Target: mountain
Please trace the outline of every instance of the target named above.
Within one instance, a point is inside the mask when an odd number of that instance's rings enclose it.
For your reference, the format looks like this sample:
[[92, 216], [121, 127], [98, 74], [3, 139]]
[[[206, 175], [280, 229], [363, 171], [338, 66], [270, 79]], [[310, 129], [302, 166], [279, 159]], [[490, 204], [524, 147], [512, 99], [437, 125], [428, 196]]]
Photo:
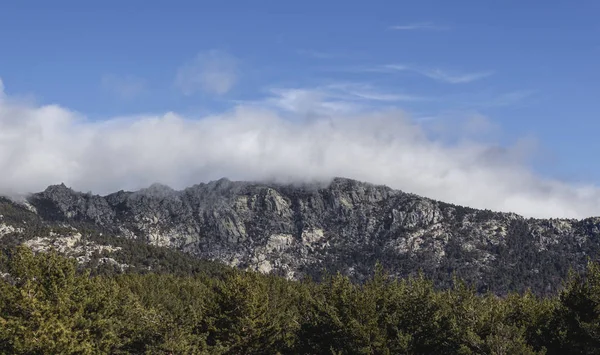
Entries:
[[581, 220], [561, 219], [528, 219], [512, 213], [501, 213], [458, 206], [379, 186], [337, 177], [328, 185], [309, 184], [289, 185], [270, 183], [236, 182], [225, 179], [196, 185], [179, 191], [157, 184], [135, 192], [120, 191], [106, 196], [77, 192], [63, 185], [54, 185], [19, 202], [4, 199], [0, 201], [0, 236], [2, 243], [24, 243], [36, 250], [44, 250], [52, 246], [84, 263], [92, 261], [112, 264], [124, 271], [129, 262], [110, 255], [121, 249], [116, 244], [131, 241], [179, 251], [192, 256], [242, 268], [275, 273], [294, 280], [309, 275], [318, 279], [324, 270], [346, 274], [358, 281], [370, 276], [377, 261], [394, 276], [402, 277], [422, 271], [440, 287], [449, 287], [455, 275], [474, 285], [480, 292], [491, 291], [498, 294], [530, 288], [538, 294], [556, 293], [570, 270], [581, 271], [589, 259], [597, 260], [600, 249], [600, 217]]

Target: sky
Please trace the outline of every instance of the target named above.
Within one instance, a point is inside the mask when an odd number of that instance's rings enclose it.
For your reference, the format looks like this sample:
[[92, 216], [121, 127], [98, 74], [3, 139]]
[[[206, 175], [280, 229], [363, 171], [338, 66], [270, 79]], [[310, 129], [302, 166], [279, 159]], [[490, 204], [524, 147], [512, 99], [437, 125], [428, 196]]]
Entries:
[[219, 178], [289, 182], [324, 181], [339, 176], [358, 179], [457, 204], [540, 217], [580, 218], [600, 215], [600, 167], [594, 162], [600, 148], [596, 135], [600, 130], [600, 21], [599, 1], [500, 1], [222, 1], [40, 1], [24, 0], [0, 4], [0, 194], [13, 195], [43, 190], [48, 185], [63, 182], [74, 189], [102, 194], [142, 188], [156, 182], [179, 188]]

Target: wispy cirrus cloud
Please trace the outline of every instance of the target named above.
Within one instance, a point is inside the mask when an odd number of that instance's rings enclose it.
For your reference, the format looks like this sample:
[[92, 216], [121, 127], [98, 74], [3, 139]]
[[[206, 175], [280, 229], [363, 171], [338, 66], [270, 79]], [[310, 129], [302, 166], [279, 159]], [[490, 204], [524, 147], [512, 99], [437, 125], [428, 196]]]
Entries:
[[436, 30], [440, 31], [449, 29], [449, 27], [438, 25], [431, 22], [420, 22], [416, 23], [412, 23], [397, 25], [393, 25], [388, 27], [389, 30], [407, 31], [424, 30]]
[[517, 90], [511, 92], [505, 93], [495, 97], [487, 101], [481, 103], [481, 107], [499, 107], [512, 105], [522, 101], [536, 94], [536, 90]]
[[339, 67], [323, 68], [324, 71], [354, 73], [360, 73], [387, 74], [397, 72], [410, 72], [418, 74], [437, 81], [453, 84], [462, 84], [477, 81], [491, 76], [495, 74], [495, 72], [490, 70], [485, 71], [467, 72], [461, 72], [445, 70], [437, 68], [430, 68], [421, 66], [401, 64], [389, 64], [385, 65], [365, 66]]
[[101, 82], [102, 85], [105, 90], [109, 91], [122, 99], [128, 100], [139, 96], [147, 90], [147, 86], [145, 80], [131, 75], [121, 76], [113, 74], [107, 74], [102, 77]]
[[234, 86], [238, 79], [237, 61], [235, 57], [225, 52], [218, 50], [210, 50], [210, 51], [199, 53], [194, 59], [183, 64], [177, 71], [175, 79], [175, 85], [185, 96], [190, 96], [199, 91], [203, 91], [211, 94], [222, 95], [230, 91]]
[[420, 73], [430, 78], [440, 81], [453, 84], [468, 83], [482, 79], [493, 75], [493, 71], [478, 72], [458, 74], [459, 73], [451, 73], [438, 69], [420, 71]]
[[449, 71], [436, 68], [424, 68], [400, 64], [393, 64], [389, 65], [384, 65], [381, 69], [384, 71], [409, 71], [417, 73], [438, 81], [453, 84], [459, 84], [468, 83], [483, 79], [493, 75], [494, 71], [482, 71], [466, 73], [449, 72]]
[[396, 102], [419, 101], [424, 101], [429, 99], [421, 96], [399, 93], [394, 90], [386, 90], [374, 87], [373, 85], [362, 83], [336, 83], [324, 86], [325, 89], [332, 93], [333, 97], [334, 96], [350, 99], [350, 98], [378, 101]]
[[326, 90], [317, 88], [274, 88], [269, 90], [269, 96], [263, 100], [255, 103], [260, 107], [264, 107], [270, 109], [282, 110], [286, 112], [303, 116], [321, 116], [335, 114], [347, 114], [360, 111], [364, 108], [365, 104], [354, 100], [350, 100], [332, 95], [332, 93]]
[[295, 114], [306, 115], [317, 115], [346, 114], [352, 112], [360, 112], [376, 108], [391, 107], [399, 103], [422, 101], [427, 101], [431, 98], [403, 93], [396, 90], [387, 90], [363, 83], [342, 82], [312, 87], [298, 88], [274, 87], [267, 89], [267, 94], [265, 98], [252, 101], [234, 101], [239, 104], [249, 105], [279, 110]]
[[439, 100], [445, 103], [446, 109], [462, 111], [467, 110], [482, 110], [520, 105], [529, 102], [539, 93], [537, 90], [523, 89], [510, 90], [506, 91], [489, 90], [485, 90], [470, 91], [446, 95]]

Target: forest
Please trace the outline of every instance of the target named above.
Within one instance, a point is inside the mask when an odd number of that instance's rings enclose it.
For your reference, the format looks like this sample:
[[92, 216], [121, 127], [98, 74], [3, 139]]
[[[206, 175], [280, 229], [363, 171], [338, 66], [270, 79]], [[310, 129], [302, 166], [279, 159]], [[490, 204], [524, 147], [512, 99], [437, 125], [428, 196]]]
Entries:
[[438, 289], [422, 275], [400, 280], [390, 278], [379, 264], [369, 281], [358, 284], [339, 274], [328, 276], [319, 282], [310, 280], [290, 281], [281, 277], [223, 267], [198, 269], [188, 276], [166, 272], [128, 273], [104, 272], [100, 273], [80, 268], [75, 261], [53, 252], [35, 254], [27, 247], [20, 246], [3, 251], [0, 266], [0, 353], [7, 354], [507, 354], [600, 354], [600, 265], [590, 262], [584, 274], [572, 273], [559, 294], [551, 297], [540, 297], [528, 292], [500, 297], [490, 294], [480, 294], [458, 279], [449, 289]]

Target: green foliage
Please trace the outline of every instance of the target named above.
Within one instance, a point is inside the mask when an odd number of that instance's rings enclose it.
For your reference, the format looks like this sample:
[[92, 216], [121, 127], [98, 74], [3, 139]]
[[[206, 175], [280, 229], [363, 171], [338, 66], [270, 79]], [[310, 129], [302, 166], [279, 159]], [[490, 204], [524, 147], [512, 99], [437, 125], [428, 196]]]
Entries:
[[217, 306], [209, 338], [212, 345], [221, 347], [229, 353], [257, 354], [266, 353], [275, 353], [279, 351], [290, 350], [295, 340], [298, 315], [296, 297], [292, 284], [280, 278], [262, 276], [258, 274], [235, 271], [226, 278], [215, 282], [213, 288], [216, 298]]
[[326, 277], [319, 283], [308, 280], [293, 282], [279, 277], [228, 269], [215, 273], [208, 263], [207, 270], [197, 269], [193, 277], [166, 273], [92, 274], [78, 269], [76, 263], [51, 252], [34, 255], [28, 248], [18, 247], [0, 258], [0, 343], [0, 354], [339, 354], [598, 354], [600, 347], [600, 265], [590, 262], [584, 275], [572, 274], [561, 293], [554, 297], [541, 298], [529, 292], [498, 297], [490, 294], [481, 295], [460, 280], [455, 280], [453, 287], [440, 292], [422, 275], [402, 280], [391, 279], [378, 264], [375, 275], [360, 285], [339, 274]]

